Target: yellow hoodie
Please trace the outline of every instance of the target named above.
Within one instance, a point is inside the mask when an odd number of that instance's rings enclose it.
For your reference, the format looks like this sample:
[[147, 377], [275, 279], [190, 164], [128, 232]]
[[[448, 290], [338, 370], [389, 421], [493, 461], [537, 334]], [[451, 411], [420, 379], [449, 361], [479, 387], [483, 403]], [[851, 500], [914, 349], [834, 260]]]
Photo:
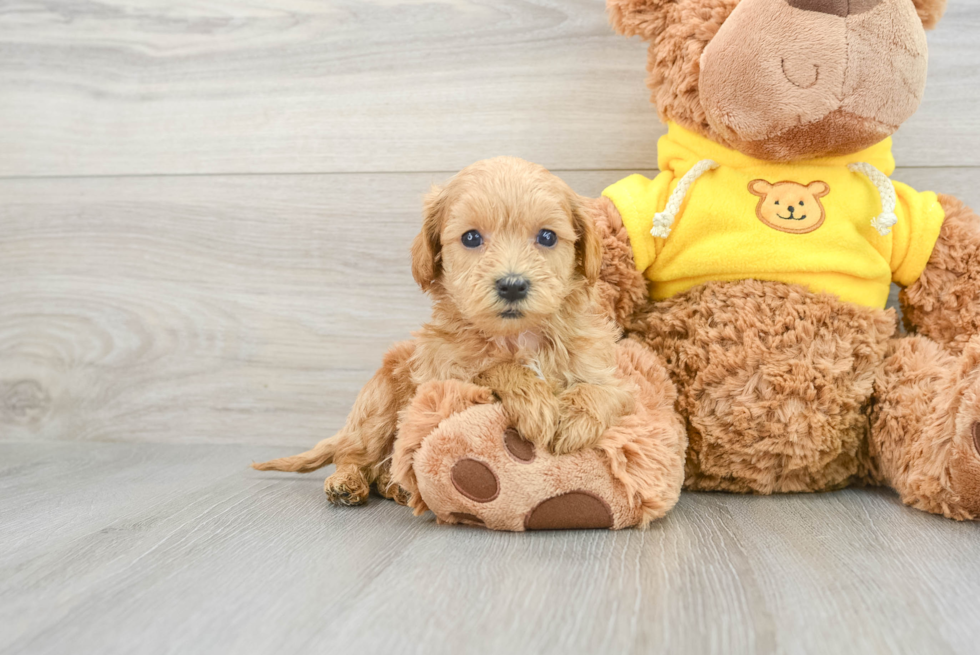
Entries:
[[945, 216], [934, 192], [921, 193], [888, 179], [895, 167], [889, 138], [859, 153], [784, 164], [754, 159], [671, 123], [657, 145], [660, 173], [652, 180], [633, 174], [602, 192], [616, 204], [628, 232], [636, 264], [651, 282], [651, 297], [662, 300], [709, 281], [730, 281], [750, 278], [805, 285], [815, 292], [831, 292], [846, 301], [872, 307], [885, 307], [891, 280], [905, 287], [917, 280], [929, 259]]

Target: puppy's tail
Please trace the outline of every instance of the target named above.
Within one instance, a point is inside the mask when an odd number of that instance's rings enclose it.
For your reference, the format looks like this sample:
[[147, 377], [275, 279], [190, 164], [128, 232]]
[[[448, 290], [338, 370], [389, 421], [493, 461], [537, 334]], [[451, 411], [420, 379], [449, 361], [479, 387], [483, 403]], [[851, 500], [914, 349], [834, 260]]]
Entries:
[[250, 466], [254, 469], [264, 471], [270, 470], [306, 473], [316, 470], [333, 462], [337, 446], [337, 441], [335, 437], [331, 437], [320, 442], [313, 449], [297, 455], [276, 459], [261, 463], [254, 463]]

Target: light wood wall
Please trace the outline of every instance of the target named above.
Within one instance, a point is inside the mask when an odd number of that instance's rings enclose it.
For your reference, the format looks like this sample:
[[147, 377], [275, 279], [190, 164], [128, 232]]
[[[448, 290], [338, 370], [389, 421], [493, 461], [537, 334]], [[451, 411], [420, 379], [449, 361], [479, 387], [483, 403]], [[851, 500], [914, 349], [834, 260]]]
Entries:
[[[419, 225], [420, 199], [430, 184], [485, 156], [512, 154], [542, 163], [562, 175], [581, 193], [594, 194], [629, 172], [652, 172], [660, 127], [644, 86], [645, 46], [611, 32], [600, 0], [466, 1], [404, 0], [144, 2], [56, 0], [0, 6], [0, 440], [47, 440], [307, 444], [335, 430], [389, 343], [404, 338], [427, 316], [427, 302], [409, 277], [408, 245]], [[896, 136], [897, 178], [922, 189], [951, 192], [980, 207], [980, 2], [952, 2], [945, 20], [932, 35], [929, 82], [923, 108]]]

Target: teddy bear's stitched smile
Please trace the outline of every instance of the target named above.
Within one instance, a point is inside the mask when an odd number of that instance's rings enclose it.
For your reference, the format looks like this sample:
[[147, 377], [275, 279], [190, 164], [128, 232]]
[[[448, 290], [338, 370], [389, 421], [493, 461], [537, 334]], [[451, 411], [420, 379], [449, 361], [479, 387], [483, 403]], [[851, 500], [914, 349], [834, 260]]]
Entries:
[[791, 214], [789, 217], [785, 217], [777, 213], [776, 216], [781, 219], [786, 220], [804, 220], [808, 217], [805, 214], [801, 216], [797, 217]]

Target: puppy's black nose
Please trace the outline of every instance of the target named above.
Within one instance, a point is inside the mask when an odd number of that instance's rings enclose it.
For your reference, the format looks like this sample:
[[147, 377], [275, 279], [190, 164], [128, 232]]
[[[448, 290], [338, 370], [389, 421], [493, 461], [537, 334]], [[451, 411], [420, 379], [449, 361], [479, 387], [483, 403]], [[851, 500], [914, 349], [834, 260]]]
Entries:
[[524, 299], [528, 294], [530, 283], [526, 278], [518, 276], [508, 276], [498, 279], [496, 282], [497, 293], [500, 298], [509, 302], [516, 302]]
[[790, 205], [789, 207], [788, 205], [788, 211], [792, 214], [793, 214], [795, 210], [794, 206]]

